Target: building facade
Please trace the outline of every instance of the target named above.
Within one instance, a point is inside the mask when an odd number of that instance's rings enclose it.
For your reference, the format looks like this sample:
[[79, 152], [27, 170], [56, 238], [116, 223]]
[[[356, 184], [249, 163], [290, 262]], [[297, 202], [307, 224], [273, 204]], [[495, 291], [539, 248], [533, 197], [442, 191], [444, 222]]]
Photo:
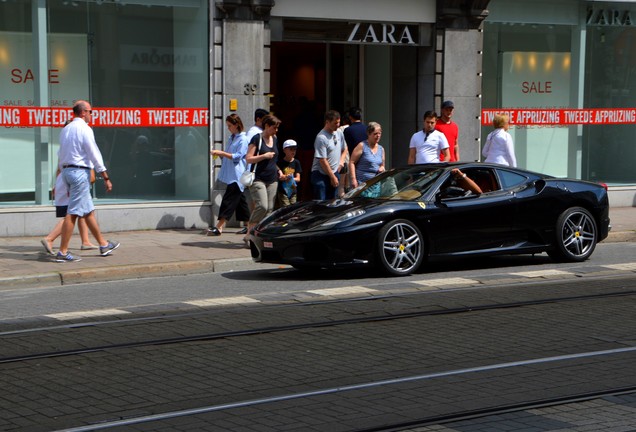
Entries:
[[[296, 138], [300, 145], [299, 157], [310, 160], [313, 139], [323, 125], [322, 117], [327, 108], [344, 112], [355, 105], [363, 108], [364, 120], [381, 122], [389, 166], [406, 163], [409, 136], [420, 127], [423, 111], [439, 108], [442, 99], [451, 98], [463, 108], [457, 112], [471, 160], [478, 157], [479, 124], [475, 122], [479, 108], [481, 32], [477, 30], [487, 12], [480, 1], [444, 1], [439, 8], [435, 0], [399, 0], [399, 7], [379, 0], [357, 0], [349, 2], [294, 0], [90, 0], [7, 0], [0, 3], [0, 209], [1, 235], [41, 235], [54, 224], [51, 191], [57, 163], [58, 135], [65, 115], [50, 114], [53, 124], [37, 127], [23, 119], [37, 117], [28, 108], [40, 107], [69, 108], [77, 99], [89, 99], [98, 115], [93, 128], [115, 188], [107, 195], [99, 179], [93, 191], [103, 231], [138, 229], [208, 227], [225, 186], [215, 181], [219, 163], [208, 155], [211, 148], [222, 148], [227, 138], [224, 117], [236, 111], [249, 128], [255, 108], [267, 108], [283, 120], [278, 139]], [[172, 116], [188, 116], [181, 110], [206, 110], [207, 125], [191, 122], [184, 125], [165, 114], [158, 118], [158, 109], [173, 110]], [[455, 66], [460, 60], [474, 69], [469, 80]]]
[[[482, 140], [491, 127], [480, 122], [482, 109], [624, 107], [631, 106], [629, 73], [632, 69], [631, 2], [608, 3], [578, 0], [533, 1], [473, 0], [353, 0], [349, 2], [296, 0], [5, 0], [0, 3], [0, 235], [43, 235], [54, 223], [50, 191], [54, 178], [61, 118], [53, 116], [54, 125], [42, 126], [20, 123], [13, 116], [16, 107], [70, 107], [76, 99], [89, 99], [98, 114], [94, 130], [115, 188], [107, 195], [99, 179], [93, 191], [103, 231], [166, 228], [205, 228], [212, 222], [225, 186], [215, 180], [220, 161], [210, 158], [209, 150], [222, 147], [228, 138], [224, 118], [235, 111], [249, 128], [255, 108], [267, 108], [283, 121], [278, 139], [294, 138], [299, 142], [298, 156], [307, 171], [313, 142], [327, 108], [344, 112], [355, 105], [363, 110], [363, 120], [381, 123], [388, 167], [406, 163], [410, 135], [421, 127], [423, 112], [438, 108], [446, 98], [455, 101], [462, 160], [479, 160]], [[518, 125], [513, 128], [520, 165], [552, 174], [605, 181], [625, 202], [612, 199], [612, 205], [633, 205], [634, 172], [627, 169], [636, 155], [629, 137], [634, 124], [582, 125], [569, 126]], [[534, 77], [528, 70], [513, 70], [513, 62], [533, 56], [537, 61], [567, 64], [568, 68]], [[534, 98], [522, 99], [515, 88], [520, 78], [526, 95]]]
[[[483, 70], [483, 107], [516, 112], [515, 118], [534, 117], [531, 121], [511, 127], [519, 166], [561, 177], [565, 176], [605, 183], [610, 187], [610, 206], [636, 206], [636, 169], [636, 83], [631, 74], [636, 71], [636, 1], [539, 0], [510, 2], [502, 0], [491, 0], [489, 6], [490, 13], [484, 23]], [[485, 126], [482, 139], [492, 128]]]

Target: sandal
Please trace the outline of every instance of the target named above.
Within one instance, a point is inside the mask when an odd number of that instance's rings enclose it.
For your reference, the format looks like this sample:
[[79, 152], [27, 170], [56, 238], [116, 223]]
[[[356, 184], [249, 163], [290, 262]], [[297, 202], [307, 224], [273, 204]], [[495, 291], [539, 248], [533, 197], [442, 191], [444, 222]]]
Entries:
[[219, 236], [222, 234], [220, 230], [218, 228], [214, 227], [213, 228], [209, 228], [207, 231], [207, 235], [210, 236]]

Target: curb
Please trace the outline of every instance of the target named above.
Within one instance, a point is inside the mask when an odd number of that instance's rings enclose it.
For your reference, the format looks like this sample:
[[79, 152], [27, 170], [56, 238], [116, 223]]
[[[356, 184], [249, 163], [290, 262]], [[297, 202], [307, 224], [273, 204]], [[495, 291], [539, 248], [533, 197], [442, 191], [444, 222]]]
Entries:
[[202, 260], [198, 261], [185, 261], [164, 263], [142, 264], [138, 264], [119, 266], [103, 267], [99, 268], [60, 272], [61, 280], [61, 284], [64, 285], [125, 279], [131, 279], [164, 275], [168, 276], [183, 275], [197, 273], [214, 272], [214, 260]]
[[225, 272], [235, 270], [239, 267], [247, 268], [253, 262], [251, 258], [204, 260], [116, 266], [70, 271], [64, 271], [34, 275], [0, 278], [0, 290], [22, 287], [30, 287], [34, 288], [48, 286], [62, 286], [75, 284], [143, 278], [197, 274], [216, 272]]
[[610, 230], [609, 236], [602, 242], [606, 243], [627, 242], [636, 242], [636, 231], [629, 231], [611, 232]]
[[4, 278], [0, 278], [0, 290], [24, 287], [36, 287], [54, 285], [61, 285], [61, 275], [58, 273], [43, 273], [45, 274], [28, 275]]

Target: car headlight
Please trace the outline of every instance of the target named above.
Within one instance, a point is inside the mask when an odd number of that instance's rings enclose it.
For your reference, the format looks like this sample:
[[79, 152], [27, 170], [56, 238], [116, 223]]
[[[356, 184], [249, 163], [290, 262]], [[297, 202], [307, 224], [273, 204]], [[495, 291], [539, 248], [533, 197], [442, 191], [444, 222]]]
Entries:
[[323, 223], [321, 226], [331, 226], [342, 222], [352, 218], [358, 217], [366, 213], [364, 209], [356, 209], [347, 212], [329, 220]]

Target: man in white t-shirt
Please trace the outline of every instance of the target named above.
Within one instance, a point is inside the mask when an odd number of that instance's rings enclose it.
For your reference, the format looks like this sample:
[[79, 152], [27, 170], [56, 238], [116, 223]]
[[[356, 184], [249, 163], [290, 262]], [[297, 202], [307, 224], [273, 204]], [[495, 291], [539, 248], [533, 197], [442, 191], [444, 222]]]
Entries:
[[444, 134], [435, 129], [437, 118], [437, 114], [433, 111], [428, 111], [424, 113], [423, 122], [423, 130], [415, 133], [411, 138], [409, 147], [410, 147], [408, 160], [408, 164], [433, 163], [440, 163], [440, 154], [444, 155], [444, 160], [448, 161], [450, 158], [449, 144]]

